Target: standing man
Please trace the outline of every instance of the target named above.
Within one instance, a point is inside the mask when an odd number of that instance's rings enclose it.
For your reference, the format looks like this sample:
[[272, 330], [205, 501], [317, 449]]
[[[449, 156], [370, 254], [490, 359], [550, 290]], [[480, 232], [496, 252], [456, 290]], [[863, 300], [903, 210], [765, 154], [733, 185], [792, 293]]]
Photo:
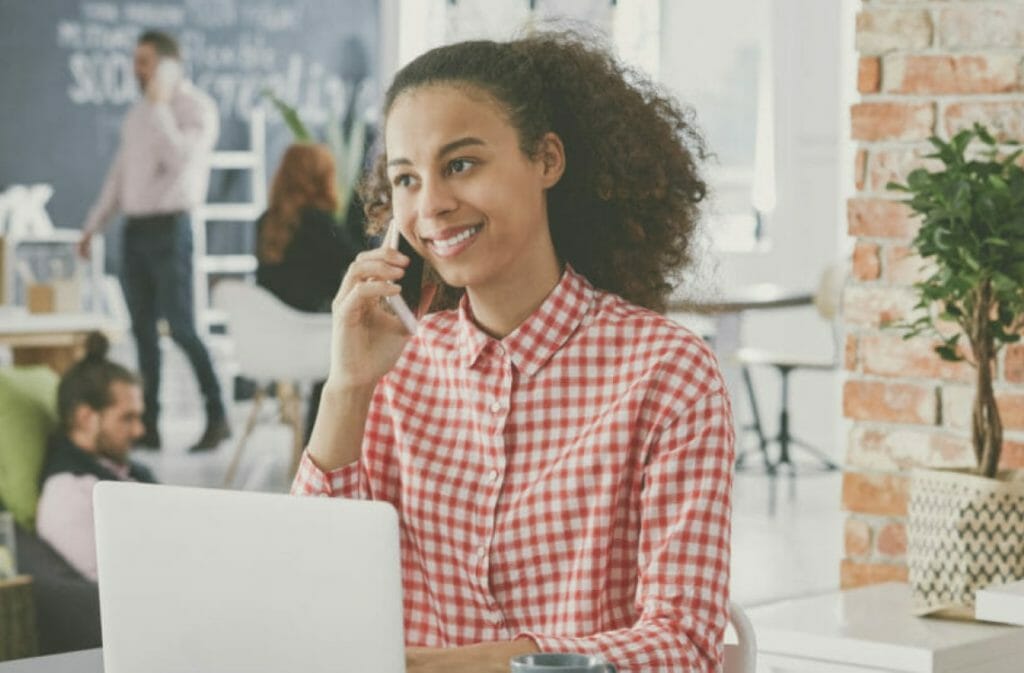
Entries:
[[88, 215], [79, 247], [82, 255], [88, 257], [91, 238], [117, 211], [126, 214], [122, 279], [136, 341], [144, 388], [145, 432], [139, 445], [157, 450], [160, 446], [158, 427], [160, 374], [161, 363], [157, 327], [158, 316], [166, 317], [174, 341], [185, 351], [197, 377], [206, 405], [207, 423], [205, 431], [191, 451], [211, 450], [230, 435], [218, 383], [208, 352], [196, 331], [193, 308], [192, 231], [189, 211], [204, 201], [209, 179], [209, 157], [218, 135], [218, 114], [213, 100], [183, 77], [178, 44], [170, 35], [150, 30], [139, 36], [134, 56], [134, 72], [144, 97], [133, 105], [124, 120], [118, 150], [97, 201]]

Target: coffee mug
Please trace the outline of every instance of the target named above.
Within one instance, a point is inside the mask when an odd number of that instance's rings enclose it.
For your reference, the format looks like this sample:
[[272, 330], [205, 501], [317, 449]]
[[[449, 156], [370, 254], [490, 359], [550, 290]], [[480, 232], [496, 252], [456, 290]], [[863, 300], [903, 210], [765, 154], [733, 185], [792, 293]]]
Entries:
[[599, 656], [570, 653], [542, 653], [536, 654], [521, 655], [511, 659], [511, 673], [616, 673], [616, 667]]

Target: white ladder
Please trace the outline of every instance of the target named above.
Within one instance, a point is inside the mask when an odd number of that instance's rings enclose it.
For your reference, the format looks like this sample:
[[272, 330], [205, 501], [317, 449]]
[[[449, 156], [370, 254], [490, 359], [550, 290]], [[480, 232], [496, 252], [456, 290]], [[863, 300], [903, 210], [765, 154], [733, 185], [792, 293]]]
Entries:
[[252, 225], [266, 208], [266, 119], [264, 109], [257, 107], [250, 112], [249, 149], [240, 151], [215, 151], [210, 154], [210, 170], [248, 170], [251, 181], [250, 200], [246, 202], [218, 203], [205, 203], [192, 211], [193, 241], [194, 307], [197, 330], [200, 335], [209, 334], [210, 325], [224, 322], [224, 317], [209, 307], [209, 276], [215, 274], [243, 275], [254, 273], [257, 267], [257, 259], [250, 249], [228, 254], [207, 254], [207, 222], [212, 221], [224, 221], [237, 222], [243, 225]]

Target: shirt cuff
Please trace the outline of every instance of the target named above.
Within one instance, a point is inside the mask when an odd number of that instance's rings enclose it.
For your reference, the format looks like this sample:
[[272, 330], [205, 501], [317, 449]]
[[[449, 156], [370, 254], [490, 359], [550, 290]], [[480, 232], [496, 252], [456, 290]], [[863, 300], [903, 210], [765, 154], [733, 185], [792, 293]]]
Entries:
[[316, 464], [307, 451], [304, 451], [290, 492], [294, 495], [340, 497], [357, 498], [359, 491], [359, 485], [360, 465], [359, 460], [353, 463], [331, 471], [325, 472]]
[[519, 632], [513, 640], [525, 638], [531, 639], [542, 653], [552, 653], [569, 652], [594, 655], [603, 654], [595, 639], [575, 637], [561, 637], [539, 634], [531, 632]]

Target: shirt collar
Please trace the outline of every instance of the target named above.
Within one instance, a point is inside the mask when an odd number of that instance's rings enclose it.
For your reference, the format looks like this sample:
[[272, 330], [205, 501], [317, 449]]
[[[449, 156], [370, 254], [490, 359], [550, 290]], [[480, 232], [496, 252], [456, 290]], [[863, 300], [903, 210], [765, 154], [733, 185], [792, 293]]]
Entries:
[[512, 332], [501, 340], [493, 338], [478, 327], [474, 321], [468, 295], [463, 296], [458, 309], [458, 330], [461, 359], [464, 367], [472, 368], [487, 348], [500, 345], [509, 355], [512, 362], [519, 371], [530, 377], [536, 374], [567, 341], [576, 330], [594, 303], [595, 291], [591, 284], [567, 264], [560, 281], [537, 309]]

